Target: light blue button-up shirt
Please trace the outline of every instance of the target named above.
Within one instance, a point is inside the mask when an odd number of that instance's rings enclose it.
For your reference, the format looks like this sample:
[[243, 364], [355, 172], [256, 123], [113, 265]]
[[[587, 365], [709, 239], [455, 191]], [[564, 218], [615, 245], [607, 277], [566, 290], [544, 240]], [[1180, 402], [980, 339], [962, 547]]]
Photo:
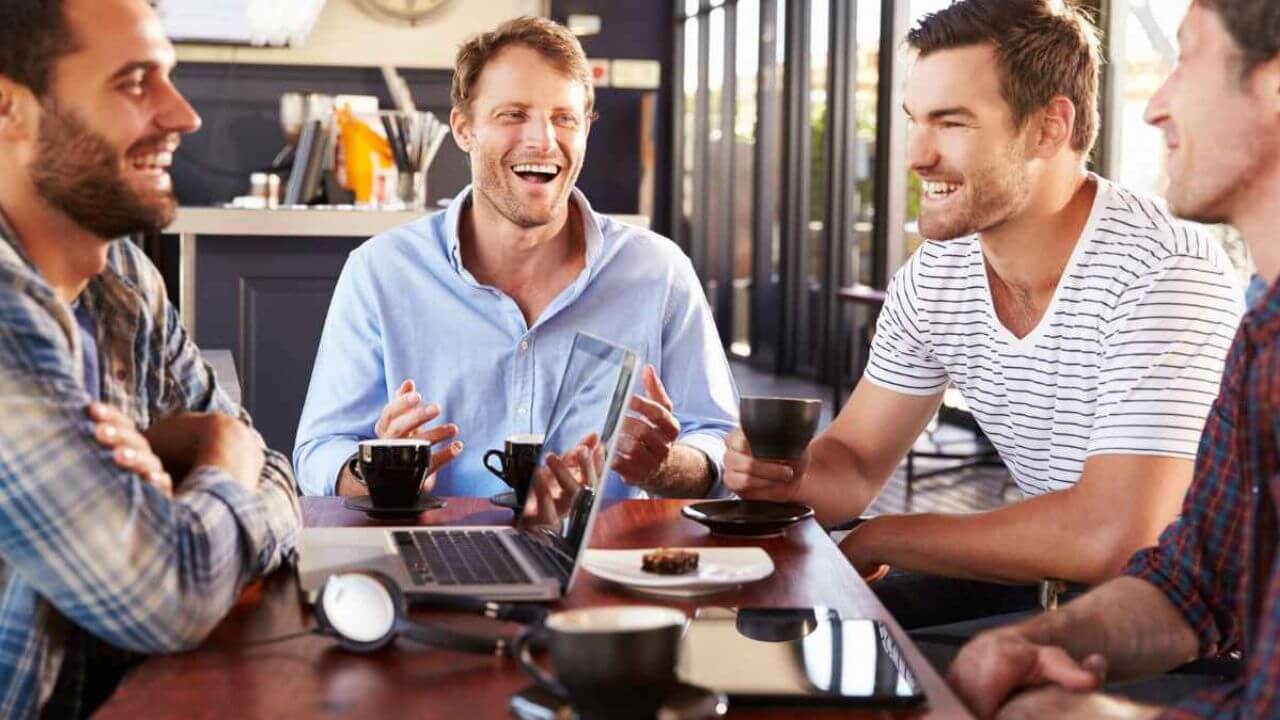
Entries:
[[372, 437], [379, 414], [405, 379], [413, 379], [424, 400], [441, 405], [441, 422], [457, 423], [465, 451], [437, 475], [436, 494], [486, 497], [507, 488], [483, 466], [483, 455], [513, 433], [545, 433], [575, 333], [581, 330], [638, 351], [644, 361], [653, 364], [673, 401], [681, 429], [679, 441], [703, 450], [720, 472], [726, 435], [737, 423], [737, 391], [707, 303], [690, 261], [673, 242], [656, 234], [595, 214], [580, 191], [573, 190], [572, 201], [581, 213], [586, 237], [586, 268], [529, 327], [514, 300], [493, 287], [480, 284], [462, 264], [458, 232], [462, 212], [472, 195], [468, 186], [447, 209], [375, 237], [351, 253], [339, 279], [330, 306], [299, 427], [293, 460], [301, 489], [309, 495], [333, 494], [341, 466], [355, 452], [358, 441]]

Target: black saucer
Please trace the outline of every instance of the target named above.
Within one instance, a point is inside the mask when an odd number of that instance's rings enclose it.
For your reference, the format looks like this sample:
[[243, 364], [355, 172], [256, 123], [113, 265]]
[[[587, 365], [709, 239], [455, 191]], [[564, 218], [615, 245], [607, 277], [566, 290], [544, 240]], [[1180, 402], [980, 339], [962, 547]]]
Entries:
[[803, 504], [749, 500], [727, 499], [695, 503], [682, 508], [682, 515], [704, 525], [716, 534], [747, 537], [765, 537], [779, 534], [788, 527], [814, 515], [813, 509]]
[[[680, 720], [703, 720], [724, 717], [728, 709], [728, 701], [725, 695], [702, 687], [680, 682], [676, 685], [658, 713], [658, 717]], [[509, 707], [513, 715], [521, 720], [577, 720], [578, 715], [568, 704], [567, 700], [551, 693], [535, 684], [511, 697]]]
[[413, 506], [402, 508], [374, 508], [369, 495], [346, 497], [343, 503], [345, 508], [362, 512], [375, 519], [401, 519], [415, 516], [425, 511], [444, 507], [447, 503], [443, 499], [424, 493], [419, 495], [417, 502]]
[[496, 506], [506, 508], [514, 511], [518, 510], [515, 490], [509, 490], [492, 495], [489, 499], [490, 503]]

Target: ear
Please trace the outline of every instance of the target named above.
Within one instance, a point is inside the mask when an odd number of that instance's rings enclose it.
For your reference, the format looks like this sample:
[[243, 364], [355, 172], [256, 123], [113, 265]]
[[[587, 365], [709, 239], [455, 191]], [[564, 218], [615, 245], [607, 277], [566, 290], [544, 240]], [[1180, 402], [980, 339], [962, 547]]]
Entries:
[[36, 119], [34, 112], [37, 103], [29, 88], [0, 74], [0, 141], [24, 140], [30, 138], [34, 130]]
[[1064, 96], [1058, 96], [1051, 99], [1047, 105], [1038, 113], [1034, 122], [1038, 125], [1029, 139], [1032, 143], [1031, 154], [1035, 157], [1046, 159], [1054, 156], [1064, 148], [1069, 150], [1076, 123], [1076, 109], [1073, 102]]
[[455, 107], [450, 111], [450, 125], [453, 137], [458, 147], [466, 154], [470, 154], [474, 140], [472, 122], [468, 115]]

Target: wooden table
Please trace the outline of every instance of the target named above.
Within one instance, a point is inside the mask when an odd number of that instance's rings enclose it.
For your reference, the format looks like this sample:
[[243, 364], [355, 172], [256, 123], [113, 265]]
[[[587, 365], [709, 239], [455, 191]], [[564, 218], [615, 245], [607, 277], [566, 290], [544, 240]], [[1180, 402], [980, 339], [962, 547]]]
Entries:
[[[105, 719], [172, 718], [449, 718], [506, 718], [508, 697], [530, 683], [508, 659], [425, 648], [404, 642], [377, 655], [363, 656], [342, 652], [331, 639], [310, 635], [268, 646], [239, 647], [245, 643], [299, 631], [315, 625], [309, 609], [301, 604], [292, 569], [285, 569], [250, 587], [228, 617], [199, 649], [182, 655], [156, 657], [145, 662], [126, 681], [96, 717]], [[843, 709], [731, 709], [730, 716], [747, 718], [838, 717], [970, 718], [967, 711], [906, 637], [821, 528], [810, 519], [778, 538], [754, 541], [771, 555], [777, 572], [765, 580], [700, 603], [730, 606], [830, 606], [848, 617], [868, 617], [888, 622], [929, 697], [929, 711], [909, 713], [858, 713]], [[682, 501], [624, 501], [599, 517], [593, 547], [703, 546], [742, 545], [744, 541], [711, 536], [703, 527], [678, 515]], [[422, 524], [508, 524], [512, 515], [479, 499], [454, 498], [444, 509], [422, 514]], [[637, 597], [584, 573], [562, 607], [659, 602]], [[343, 509], [339, 498], [302, 498], [304, 522], [307, 526], [358, 526], [372, 523], [361, 514]], [[416, 617], [465, 631], [490, 632], [515, 629], [483, 618], [414, 611]], [[698, 602], [666, 602], [691, 612]]]

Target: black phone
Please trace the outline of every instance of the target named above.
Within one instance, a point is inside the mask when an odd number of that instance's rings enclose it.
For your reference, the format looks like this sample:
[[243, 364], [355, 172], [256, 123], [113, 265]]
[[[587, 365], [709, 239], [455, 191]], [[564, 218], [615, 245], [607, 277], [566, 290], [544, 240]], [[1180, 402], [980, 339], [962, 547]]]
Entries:
[[733, 704], [847, 705], [874, 708], [915, 708], [925, 704], [926, 698], [887, 626], [871, 619], [844, 619], [833, 609], [819, 608], [702, 608], [691, 621], [683, 639], [677, 673], [681, 681], [724, 692]]

